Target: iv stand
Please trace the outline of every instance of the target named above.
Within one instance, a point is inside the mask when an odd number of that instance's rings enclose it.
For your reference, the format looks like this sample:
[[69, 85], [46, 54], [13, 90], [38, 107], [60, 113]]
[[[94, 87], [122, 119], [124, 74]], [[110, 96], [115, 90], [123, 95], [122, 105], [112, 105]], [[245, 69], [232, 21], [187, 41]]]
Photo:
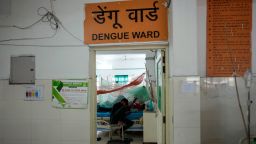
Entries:
[[250, 130], [250, 116], [251, 106], [252, 102], [250, 98], [250, 88], [248, 88], [248, 103], [247, 108], [248, 112], [247, 116], [248, 114], [247, 118], [248, 116], [248, 129], [247, 127], [248, 133], [248, 144], [252, 143], [250, 141], [251, 137]]
[[247, 135], [248, 139], [248, 144], [252, 143], [249, 141], [251, 140], [250, 127], [251, 123], [250, 125], [251, 121], [250, 120], [251, 115], [250, 117], [251, 113], [251, 106], [252, 102], [251, 97], [250, 90], [252, 78], [252, 74], [251, 70], [247, 70], [246, 73], [246, 86], [248, 90], [247, 103], [247, 113], [248, 111], [247, 116], [248, 123], [247, 127], [248, 133], [247, 131], [248, 137]]

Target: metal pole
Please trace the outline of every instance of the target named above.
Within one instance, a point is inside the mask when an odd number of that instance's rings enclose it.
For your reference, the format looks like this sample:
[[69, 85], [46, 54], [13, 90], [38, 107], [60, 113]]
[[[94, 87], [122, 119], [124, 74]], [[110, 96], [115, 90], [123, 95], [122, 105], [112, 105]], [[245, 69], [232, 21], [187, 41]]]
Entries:
[[248, 144], [252, 143], [250, 141], [251, 137], [250, 139], [251, 136], [250, 135], [250, 112], [251, 104], [250, 93], [250, 89], [248, 89], [248, 129], [247, 127], [248, 133]]

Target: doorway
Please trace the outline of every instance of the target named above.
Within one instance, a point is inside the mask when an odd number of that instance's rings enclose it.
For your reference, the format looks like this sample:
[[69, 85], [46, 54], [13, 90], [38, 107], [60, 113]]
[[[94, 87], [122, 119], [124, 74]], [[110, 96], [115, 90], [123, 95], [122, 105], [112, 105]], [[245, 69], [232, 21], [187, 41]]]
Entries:
[[[99, 104], [106, 97], [108, 102], [112, 100], [112, 96], [125, 96], [131, 102], [135, 96], [131, 95], [129, 91], [133, 91], [133, 88], [141, 89], [143, 86], [148, 92], [149, 99], [145, 98], [143, 102], [147, 102], [146, 109], [150, 107], [148, 103], [153, 102], [154, 109], [152, 113], [147, 113], [142, 110], [142, 116], [135, 121], [136, 126], [142, 125], [141, 130], [139, 128], [132, 132], [126, 131], [134, 141], [130, 143], [135, 143], [154, 142], [163, 144], [166, 143], [166, 135], [168, 135], [168, 131], [166, 129], [166, 110], [165, 106], [168, 101], [165, 96], [168, 95], [168, 90], [165, 88], [169, 86], [166, 78], [168, 71], [168, 63], [166, 59], [167, 55], [166, 46], [151, 46], [149, 47], [133, 46], [131, 47], [109, 48], [107, 47], [97, 47], [90, 49], [90, 62], [91, 67], [90, 71], [91, 95], [90, 101], [91, 125], [91, 143], [105, 143], [103, 139], [96, 141], [99, 136], [100, 132], [98, 122], [100, 116], [98, 112]], [[110, 90], [126, 85], [140, 75], [141, 73], [145, 73], [145, 80], [139, 84], [131, 88], [130, 87], [102, 96], [97, 95], [96, 91], [103, 88]], [[119, 68], [115, 66], [119, 64]], [[153, 125], [154, 120], [151, 119], [155, 119], [155, 123]], [[151, 61], [151, 66], [148, 65]], [[151, 79], [148, 77], [155, 77]], [[153, 136], [155, 139], [151, 140]], [[135, 133], [136, 137], [132, 134]], [[152, 73], [153, 70], [154, 76]], [[153, 131], [149, 131], [153, 129]]]

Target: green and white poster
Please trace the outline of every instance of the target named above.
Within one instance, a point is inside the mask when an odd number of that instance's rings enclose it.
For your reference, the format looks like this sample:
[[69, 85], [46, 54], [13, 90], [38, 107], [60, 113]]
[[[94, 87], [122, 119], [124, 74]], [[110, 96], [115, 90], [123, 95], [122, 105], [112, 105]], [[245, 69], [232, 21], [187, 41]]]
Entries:
[[52, 80], [52, 97], [53, 107], [60, 108], [87, 108], [88, 102], [88, 82], [85, 80]]

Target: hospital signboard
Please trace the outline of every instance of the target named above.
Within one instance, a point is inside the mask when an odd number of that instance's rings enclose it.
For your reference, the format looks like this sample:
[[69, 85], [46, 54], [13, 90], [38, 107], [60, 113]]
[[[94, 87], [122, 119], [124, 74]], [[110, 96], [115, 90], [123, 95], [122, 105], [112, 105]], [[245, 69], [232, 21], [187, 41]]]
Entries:
[[84, 33], [84, 43], [87, 44], [116, 43], [133, 42], [161, 41], [168, 41], [168, 25], [167, 8], [164, 1], [158, 0], [133, 0], [131, 1], [105, 2], [101, 3], [90, 3], [85, 5], [85, 10]]

